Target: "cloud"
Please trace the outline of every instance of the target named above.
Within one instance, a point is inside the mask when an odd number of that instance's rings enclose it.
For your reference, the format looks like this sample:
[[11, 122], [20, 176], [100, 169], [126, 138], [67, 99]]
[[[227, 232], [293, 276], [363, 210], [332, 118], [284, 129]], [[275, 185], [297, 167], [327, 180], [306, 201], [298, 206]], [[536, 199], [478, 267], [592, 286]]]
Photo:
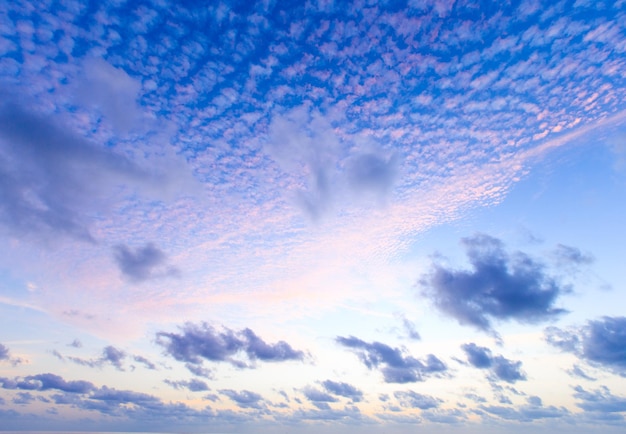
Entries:
[[573, 388], [575, 389], [574, 397], [580, 400], [576, 405], [585, 411], [607, 413], [626, 412], [626, 398], [612, 395], [609, 389], [605, 386], [591, 392], [587, 391], [580, 386], [577, 386]]
[[36, 399], [35, 396], [28, 392], [20, 392], [13, 398], [12, 402], [15, 404], [22, 405], [28, 404]]
[[523, 422], [530, 422], [536, 420], [552, 418], [558, 418], [566, 416], [570, 414], [568, 410], [562, 407], [548, 406], [544, 406], [541, 399], [535, 396], [532, 396], [527, 399], [527, 404], [518, 406], [517, 408], [501, 406], [491, 406], [481, 405], [480, 409], [506, 420], [513, 420]]
[[574, 266], [585, 265], [593, 263], [595, 259], [591, 254], [585, 254], [580, 251], [580, 249], [574, 247], [568, 246], [562, 244], [558, 244], [554, 254], [559, 265], [572, 265]]
[[171, 267], [161, 268], [167, 263], [167, 257], [164, 252], [157, 247], [152, 243], [147, 243], [145, 246], [136, 248], [134, 251], [124, 245], [118, 245], [114, 247], [115, 255], [115, 260], [124, 276], [133, 282], [140, 282], [157, 277], [168, 276], [174, 276], [178, 274], [178, 269]]
[[511, 383], [521, 380], [526, 380], [526, 376], [521, 370], [522, 361], [514, 361], [507, 359], [501, 355], [493, 356], [491, 350], [485, 347], [480, 347], [473, 343], [463, 344], [461, 347], [468, 357], [468, 362], [473, 366], [480, 369], [489, 369], [492, 374], [498, 379]]
[[147, 369], [154, 370], [156, 369], [156, 365], [143, 356], [135, 355], [134, 357], [133, 355], [133, 360], [144, 365]]
[[323, 409], [328, 409], [329, 407], [326, 403], [332, 402], [336, 402], [339, 400], [330, 394], [322, 391], [318, 389], [311, 387], [305, 387], [302, 391], [306, 398], [310, 401], [315, 405], [323, 403], [327, 405], [318, 406], [318, 408]]
[[556, 327], [545, 328], [544, 335], [547, 342], [563, 351], [570, 352], [594, 366], [605, 368], [622, 376], [626, 376], [626, 317], [610, 317], [606, 316], [601, 319], [588, 321], [586, 325], [577, 329], [563, 330]]
[[8, 348], [4, 345], [0, 343], [0, 360], [9, 360], [10, 358], [10, 353]]
[[192, 392], [206, 391], [210, 390], [209, 386], [203, 381], [196, 379], [192, 379], [188, 381], [180, 380], [182, 381], [173, 381], [165, 379], [164, 382], [168, 384], [176, 389], [185, 388]]
[[103, 350], [101, 361], [104, 363], [109, 363], [116, 367], [119, 370], [123, 370], [122, 363], [126, 356], [125, 352], [112, 346], [106, 346]]
[[304, 352], [293, 349], [288, 343], [281, 341], [274, 344], [269, 344], [264, 341], [248, 328], [238, 332], [224, 327], [220, 332], [207, 323], [196, 324], [188, 323], [182, 327], [182, 334], [163, 332], [157, 333], [157, 343], [163, 347], [166, 353], [179, 361], [186, 362], [188, 369], [190, 365], [195, 368], [202, 366], [203, 361], [220, 362], [226, 362], [241, 368], [250, 366], [240, 359], [244, 354], [251, 363], [257, 360], [267, 362], [280, 362], [292, 360], [303, 360], [305, 356]]
[[11, 356], [11, 352], [10, 352], [8, 347], [2, 344], [0, 344], [0, 362], [4, 360], [12, 364], [13, 366], [18, 365], [23, 362], [25, 361], [20, 358]]
[[141, 83], [131, 77], [122, 69], [114, 67], [101, 58], [91, 58], [84, 61], [83, 69], [84, 75], [83, 82], [77, 88], [78, 101], [99, 110], [120, 132], [127, 132], [137, 126], [142, 117], [137, 101], [141, 87]]
[[534, 323], [551, 319], [567, 311], [553, 307], [559, 295], [569, 292], [569, 288], [560, 286], [555, 279], [545, 273], [543, 264], [520, 252], [513, 254], [506, 253], [502, 241], [487, 235], [478, 234], [472, 237], [461, 239], [472, 267], [473, 271], [457, 271], [435, 264], [431, 272], [423, 276], [420, 282], [425, 289], [424, 294], [433, 300], [436, 307], [442, 312], [455, 318], [459, 323], [470, 325], [485, 331], [492, 331], [492, 319], [505, 320], [516, 320], [523, 323]]
[[150, 173], [131, 160], [107, 147], [99, 147], [78, 136], [56, 119], [29, 112], [20, 105], [12, 102], [5, 102], [0, 105], [0, 206], [0, 222], [15, 234], [36, 234], [41, 235], [60, 234], [83, 240], [94, 241], [89, 229], [90, 214], [96, 211], [104, 211], [110, 208], [110, 197], [117, 186], [143, 187], [165, 187], [170, 174]]
[[396, 157], [392, 156], [387, 158], [373, 153], [363, 153], [353, 157], [347, 164], [347, 176], [349, 184], [356, 193], [370, 193], [380, 197], [384, 197], [392, 187], [398, 175], [398, 166]]
[[588, 375], [583, 369], [576, 365], [574, 365], [571, 369], [567, 370], [567, 373], [573, 377], [576, 377], [584, 379], [590, 381], [596, 381], [597, 379]]
[[370, 369], [380, 369], [386, 383], [405, 383], [423, 381], [425, 376], [440, 374], [447, 370], [445, 364], [432, 354], [428, 355], [425, 361], [419, 360], [409, 355], [407, 355], [401, 350], [397, 348], [393, 348], [383, 343], [377, 342], [369, 343], [352, 336], [350, 337], [337, 337], [336, 342], [345, 347], [352, 349], [363, 363]]
[[[87, 359], [74, 356], [64, 356], [56, 350], [52, 352], [56, 357], [63, 361], [68, 360], [79, 365], [86, 366], [93, 368], [101, 368], [106, 364], [110, 364], [120, 371], [124, 371], [123, 362], [128, 356], [126, 352], [113, 346], [107, 346], [103, 348], [100, 358]], [[133, 356], [134, 361], [145, 364], [148, 369], [155, 369], [154, 365], [146, 359], [140, 356]]]
[[439, 406], [443, 401], [437, 398], [432, 397], [427, 395], [420, 394], [413, 391], [398, 391], [393, 394], [399, 402], [400, 406], [407, 408], [418, 408], [424, 410], [435, 408]]
[[260, 409], [265, 407], [262, 402], [263, 401], [263, 397], [257, 393], [245, 390], [241, 391], [236, 391], [228, 389], [224, 389], [219, 391], [221, 393], [225, 395], [235, 402], [239, 407], [244, 408], [249, 408]]
[[412, 340], [421, 340], [421, 337], [419, 333], [416, 329], [415, 324], [410, 321], [406, 318], [402, 316], [401, 318], [402, 322], [402, 326], [407, 337]]
[[0, 377], [0, 382], [3, 388], [8, 389], [35, 390], [41, 391], [50, 390], [58, 390], [63, 392], [83, 394], [95, 390], [95, 386], [91, 382], [85, 381], [67, 381], [55, 374], [49, 373], [34, 375], [21, 378], [10, 379]]
[[345, 397], [350, 399], [354, 402], [360, 402], [363, 398], [363, 392], [355, 387], [347, 383], [342, 382], [338, 382], [327, 380], [321, 383], [324, 388], [330, 393], [339, 396]]

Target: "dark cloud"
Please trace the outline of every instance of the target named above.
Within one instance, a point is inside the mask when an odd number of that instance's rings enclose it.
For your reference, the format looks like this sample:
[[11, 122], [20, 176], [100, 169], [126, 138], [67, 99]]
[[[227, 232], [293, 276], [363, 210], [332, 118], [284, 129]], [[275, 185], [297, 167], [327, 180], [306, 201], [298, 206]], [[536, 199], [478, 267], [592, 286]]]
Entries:
[[612, 395], [610, 391], [606, 386], [602, 386], [601, 388], [591, 392], [587, 391], [580, 386], [577, 386], [573, 389], [575, 390], [574, 397], [582, 401], [576, 404], [577, 406], [586, 411], [593, 412], [610, 413], [621, 412], [626, 412], [626, 398]]
[[263, 402], [262, 396], [254, 392], [249, 391], [245, 390], [241, 391], [236, 391], [228, 389], [218, 391], [229, 398], [236, 403], [239, 407], [244, 408], [249, 408], [260, 409], [264, 407]]
[[352, 349], [363, 363], [370, 369], [379, 369], [383, 375], [386, 383], [405, 383], [423, 381], [425, 376], [436, 374], [441, 374], [447, 370], [445, 364], [432, 354], [428, 355], [425, 361], [419, 360], [411, 356], [406, 354], [401, 350], [397, 348], [393, 348], [383, 343], [378, 342], [368, 343], [352, 336], [350, 337], [337, 337], [336, 342], [345, 347]]
[[435, 263], [432, 271], [420, 280], [424, 288], [424, 294], [431, 298], [438, 309], [454, 318], [462, 324], [471, 325], [486, 331], [492, 331], [492, 319], [505, 320], [515, 320], [525, 323], [533, 323], [554, 318], [566, 310], [553, 307], [558, 297], [570, 289], [559, 284], [556, 279], [546, 274], [543, 264], [520, 252], [510, 254], [505, 251], [503, 243], [497, 239], [481, 233], [472, 237], [462, 239], [473, 271], [456, 271]]
[[338, 382], [327, 380], [321, 383], [324, 388], [330, 393], [339, 396], [345, 397], [350, 399], [354, 402], [359, 402], [363, 399], [363, 395], [362, 391], [351, 385], [347, 383], [342, 382]]
[[176, 389], [185, 388], [193, 392], [206, 391], [210, 390], [209, 386], [203, 381], [197, 379], [193, 379], [188, 381], [172, 381], [167, 379], [163, 381]]
[[493, 356], [491, 350], [485, 347], [480, 347], [473, 343], [461, 345], [461, 347], [467, 356], [469, 364], [480, 369], [489, 369], [492, 374], [498, 379], [511, 383], [521, 380], [526, 380], [526, 376], [521, 370], [522, 362], [510, 360], [500, 355]]
[[82, 342], [77, 339], [74, 339], [68, 346], [76, 348], [82, 348]]
[[393, 393], [400, 405], [405, 408], [418, 408], [423, 410], [435, 408], [439, 406], [443, 401], [437, 398], [432, 397], [427, 395], [420, 394], [413, 391], [398, 391]]
[[88, 211], [93, 209], [96, 203], [105, 201], [105, 191], [122, 182], [134, 183], [147, 180], [150, 176], [127, 158], [113, 152], [108, 148], [99, 148], [71, 133], [67, 129], [55, 124], [52, 119], [25, 111], [21, 106], [13, 103], [4, 103], [0, 107], [0, 222], [16, 233], [59, 233], [85, 240], [93, 240], [88, 228], [87, 217]]
[[305, 356], [303, 352], [294, 349], [283, 340], [273, 344], [266, 343], [251, 330], [247, 328], [239, 332], [224, 328], [220, 331], [206, 323], [197, 324], [187, 323], [182, 328], [182, 334], [163, 332], [157, 333], [157, 343], [165, 349], [166, 354], [170, 355], [179, 361], [186, 362], [186, 366], [196, 368], [202, 366], [203, 361], [226, 362], [240, 368], [251, 367], [244, 362], [235, 358], [235, 356], [246, 356], [252, 362], [258, 360], [266, 362], [280, 362], [292, 360], [303, 360]]
[[606, 368], [622, 376], [626, 376], [626, 317], [603, 317], [602, 319], [589, 321], [586, 325], [578, 329], [564, 330], [554, 327], [548, 327], [544, 332], [546, 341], [552, 345], [564, 351], [571, 352], [592, 365]]
[[139, 282], [158, 277], [175, 276], [179, 273], [177, 269], [173, 267], [167, 266], [167, 257], [164, 252], [157, 247], [152, 243], [147, 243], [146, 245], [133, 250], [124, 245], [115, 246], [115, 258], [116, 262], [124, 276], [133, 282]]

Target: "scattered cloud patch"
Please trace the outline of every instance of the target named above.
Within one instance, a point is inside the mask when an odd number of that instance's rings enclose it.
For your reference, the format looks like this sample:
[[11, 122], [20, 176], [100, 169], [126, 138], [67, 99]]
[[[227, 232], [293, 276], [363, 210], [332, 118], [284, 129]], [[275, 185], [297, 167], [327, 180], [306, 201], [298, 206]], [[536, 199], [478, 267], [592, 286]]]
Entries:
[[611, 413], [626, 412], [626, 397], [614, 396], [606, 386], [601, 386], [600, 388], [593, 391], [588, 391], [580, 386], [573, 387], [575, 391], [574, 397], [581, 401], [576, 405], [587, 412]]
[[15, 357], [11, 356], [10, 351], [8, 347], [1, 343], [0, 344], [0, 362], [5, 361], [10, 363], [14, 366], [24, 362], [24, 360], [18, 357]]
[[282, 341], [272, 344], [267, 343], [259, 337], [249, 328], [239, 331], [223, 328], [219, 330], [206, 323], [197, 324], [187, 323], [181, 329], [182, 333], [157, 332], [157, 343], [164, 348], [165, 353], [186, 364], [188, 368], [202, 368], [203, 361], [216, 362], [226, 362], [240, 368], [253, 367], [253, 363], [257, 361], [270, 362], [280, 362], [305, 359], [305, 353], [294, 349], [287, 343]]
[[580, 249], [573, 247], [559, 244], [555, 250], [554, 255], [558, 264], [564, 266], [574, 266], [587, 265], [593, 263], [595, 259], [591, 254], [587, 253], [583, 253]]
[[0, 203], [0, 222], [15, 234], [36, 234], [40, 235], [61, 234], [84, 240], [94, 241], [89, 229], [88, 214], [96, 210], [105, 211], [108, 193], [118, 185], [139, 186], [146, 184], [160, 184], [155, 178], [126, 157], [113, 151], [109, 148], [96, 146], [74, 133], [60, 121], [31, 112], [18, 104], [5, 102], [0, 108], [0, 195], [3, 199]]
[[442, 265], [434, 264], [431, 272], [421, 278], [420, 282], [426, 294], [440, 311], [456, 319], [459, 323], [472, 326], [485, 331], [493, 331], [492, 320], [514, 320], [524, 323], [533, 323], [553, 319], [563, 313], [564, 309], [553, 307], [559, 295], [569, 292], [569, 288], [559, 284], [556, 279], [545, 272], [544, 265], [521, 252], [508, 253], [499, 239], [483, 234], [461, 239], [473, 270], [469, 271], [449, 269]]
[[40, 391], [51, 390], [56, 390], [69, 393], [75, 393], [82, 394], [90, 392], [96, 389], [94, 385], [90, 382], [81, 380], [77, 381], [67, 381], [55, 374], [49, 373], [41, 374], [11, 379], [0, 377], [0, 383], [4, 389], [36, 390]]
[[353, 402], [360, 402], [363, 398], [363, 392], [357, 388], [347, 383], [341, 382], [337, 382], [330, 380], [326, 380], [321, 383], [326, 391], [335, 395], [344, 397], [349, 399]]
[[483, 369], [488, 369], [493, 375], [495, 379], [504, 381], [510, 383], [514, 383], [521, 380], [526, 380], [526, 376], [521, 369], [522, 362], [510, 360], [500, 355], [494, 356], [489, 348], [478, 346], [472, 342], [468, 344], [463, 344], [461, 347], [466, 354], [469, 363], [476, 368]]
[[234, 402], [241, 408], [247, 408], [260, 409], [266, 407], [263, 403], [263, 397], [259, 394], [250, 391], [244, 390], [240, 391], [236, 391], [228, 389], [218, 391], [229, 398]]
[[394, 392], [394, 396], [398, 401], [401, 407], [408, 408], [418, 408], [422, 410], [437, 408], [443, 401], [437, 398], [436, 398], [411, 391], [398, 391]]
[[369, 343], [355, 337], [352, 336], [348, 337], [337, 337], [336, 342], [341, 345], [352, 350], [365, 365], [369, 369], [379, 369], [387, 383], [406, 383], [424, 381], [425, 377], [444, 373], [447, 369], [444, 363], [435, 356], [430, 354], [423, 360], [416, 359], [402, 350], [397, 348], [393, 348], [381, 342], [375, 342]]
[[577, 329], [564, 330], [556, 327], [545, 328], [544, 335], [547, 342], [563, 351], [574, 353], [581, 359], [596, 367], [602, 367], [622, 376], [626, 376], [626, 317], [602, 317], [601, 319], [588, 321], [586, 325]]
[[196, 379], [192, 379], [187, 381], [183, 380], [179, 381], [172, 381], [167, 379], [163, 381], [169, 385], [176, 389], [180, 389], [184, 388], [192, 392], [208, 391], [210, 389], [206, 382]]
[[541, 399], [535, 396], [532, 396], [527, 399], [527, 404], [515, 407], [495, 406], [491, 406], [481, 405], [480, 408], [489, 414], [494, 415], [502, 419], [523, 422], [529, 422], [542, 419], [548, 419], [561, 418], [569, 415], [570, 413], [566, 408], [551, 406], [544, 406]]

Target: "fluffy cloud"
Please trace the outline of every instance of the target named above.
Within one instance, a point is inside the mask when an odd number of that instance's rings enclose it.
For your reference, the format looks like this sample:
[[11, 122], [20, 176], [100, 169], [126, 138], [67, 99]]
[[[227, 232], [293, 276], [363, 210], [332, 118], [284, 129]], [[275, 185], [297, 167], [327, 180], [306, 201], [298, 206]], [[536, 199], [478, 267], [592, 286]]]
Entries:
[[345, 347], [352, 349], [358, 356], [361, 361], [370, 369], [379, 369], [383, 375], [385, 382], [390, 383], [406, 383], [423, 381], [426, 376], [445, 372], [447, 368], [443, 362], [433, 355], [429, 354], [424, 362], [404, 353], [401, 349], [393, 348], [383, 343], [377, 342], [369, 343], [352, 336], [350, 337], [337, 337], [336, 342]]
[[485, 347], [480, 347], [473, 343], [461, 345], [461, 347], [467, 356], [469, 364], [480, 369], [489, 369], [492, 374], [498, 379], [511, 383], [521, 380], [526, 380], [526, 376], [521, 370], [522, 361], [514, 361], [507, 359], [501, 355], [493, 356], [491, 350]]
[[121, 245], [115, 246], [115, 260], [121, 271], [125, 277], [134, 282], [139, 282], [153, 278], [163, 276], [170, 276], [178, 274], [177, 268], [166, 266], [167, 258], [164, 252], [157, 247], [152, 243], [148, 243], [142, 247], [138, 247], [134, 251], [125, 245]]
[[492, 331], [492, 319], [505, 320], [515, 320], [526, 323], [532, 323], [551, 319], [566, 311], [553, 307], [559, 295], [569, 291], [567, 287], [561, 286], [554, 277], [546, 274], [543, 264], [520, 252], [512, 254], [506, 252], [502, 241], [487, 235], [479, 234], [472, 237], [461, 239], [472, 267], [473, 271], [458, 271], [435, 264], [432, 271], [421, 279], [425, 294], [432, 299], [436, 307], [462, 324], [471, 325], [485, 331]]
[[293, 349], [288, 343], [281, 341], [274, 344], [269, 344], [264, 341], [248, 328], [240, 331], [236, 331], [226, 328], [219, 331], [207, 323], [196, 324], [188, 323], [182, 327], [182, 334], [163, 332], [157, 333], [157, 343], [163, 347], [166, 353], [179, 361], [185, 362], [188, 368], [202, 368], [203, 361], [226, 362], [238, 367], [250, 367], [241, 357], [246, 356], [249, 361], [278, 362], [293, 360], [303, 360], [305, 356], [304, 352]]
[[577, 329], [565, 330], [554, 327], [546, 328], [544, 334], [548, 343], [566, 352], [571, 352], [592, 365], [606, 368], [622, 376], [626, 376], [626, 317], [604, 317], [598, 320], [589, 321], [586, 325]]

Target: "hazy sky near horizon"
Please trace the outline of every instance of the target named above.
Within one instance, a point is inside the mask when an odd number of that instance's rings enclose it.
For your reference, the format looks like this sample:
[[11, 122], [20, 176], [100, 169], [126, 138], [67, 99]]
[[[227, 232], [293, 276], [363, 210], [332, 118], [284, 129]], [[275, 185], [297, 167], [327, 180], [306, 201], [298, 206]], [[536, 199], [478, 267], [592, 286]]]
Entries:
[[0, 430], [121, 430], [215, 432], [415, 433], [528, 432], [621, 432], [626, 424], [626, 229], [626, 2], [595, 0], [477, 2], [456, 0], [330, 2], [117, 0], [101, 2], [0, 0], [0, 285]]

